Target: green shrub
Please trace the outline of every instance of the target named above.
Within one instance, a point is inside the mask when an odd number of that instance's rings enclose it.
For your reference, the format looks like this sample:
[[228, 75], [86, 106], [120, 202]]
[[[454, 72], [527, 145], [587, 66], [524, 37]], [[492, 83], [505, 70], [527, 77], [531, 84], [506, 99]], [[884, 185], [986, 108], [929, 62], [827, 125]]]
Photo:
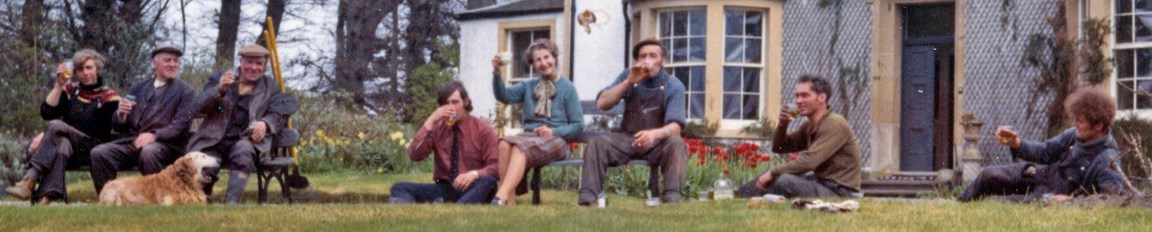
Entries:
[[714, 121], [702, 120], [704, 121], [689, 121], [687, 125], [681, 131], [681, 137], [689, 139], [701, 139], [707, 137], [713, 136], [719, 128], [719, 123]]
[[399, 117], [393, 112], [371, 113], [355, 105], [349, 95], [342, 94], [299, 97], [302, 106], [293, 118], [294, 126], [300, 131], [302, 143], [297, 149], [301, 171], [307, 172], [330, 172], [348, 170], [360, 170], [379, 174], [406, 173], [431, 170], [430, 162], [414, 163], [407, 158], [406, 147], [413, 131], [409, 125], [400, 123]]
[[42, 120], [39, 114], [41, 104], [45, 99], [50, 89], [48, 85], [52, 81], [49, 76], [13, 76], [15, 73], [0, 67], [0, 75], [5, 77], [0, 79], [0, 102], [4, 105], [5, 111], [4, 116], [0, 118], [0, 126], [10, 135], [17, 135], [30, 136], [35, 133], [37, 133], [45, 127], [46, 121]]
[[24, 174], [26, 157], [26, 150], [29, 142], [29, 138], [11, 133], [6, 131], [0, 131], [0, 186], [7, 186], [12, 183], [18, 182]]
[[748, 125], [742, 128], [741, 132], [748, 134], [754, 135], [757, 137], [766, 138], [770, 138], [774, 136], [774, 131], [777, 125], [775, 121], [771, 121], [768, 117], [764, 117], [754, 123]]

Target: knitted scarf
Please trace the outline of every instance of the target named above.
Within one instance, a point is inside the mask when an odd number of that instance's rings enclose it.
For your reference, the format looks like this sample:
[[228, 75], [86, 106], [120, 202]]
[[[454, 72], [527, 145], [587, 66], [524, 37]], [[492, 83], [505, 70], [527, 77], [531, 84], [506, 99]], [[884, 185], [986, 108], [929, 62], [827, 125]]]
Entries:
[[108, 102], [117, 101], [120, 99], [119, 94], [114, 90], [104, 85], [101, 77], [97, 77], [97, 81], [92, 85], [84, 85], [78, 82], [73, 82], [65, 85], [65, 91], [69, 97], [74, 96], [81, 102], [85, 104], [89, 104], [95, 101], [97, 108], [102, 107], [103, 104]]
[[551, 110], [552, 112], [551, 100], [557, 93], [555, 82], [558, 78], [557, 74], [550, 77], [541, 77], [540, 80], [534, 88], [534, 93], [536, 104], [534, 111], [534, 116], [542, 118], [551, 118]]

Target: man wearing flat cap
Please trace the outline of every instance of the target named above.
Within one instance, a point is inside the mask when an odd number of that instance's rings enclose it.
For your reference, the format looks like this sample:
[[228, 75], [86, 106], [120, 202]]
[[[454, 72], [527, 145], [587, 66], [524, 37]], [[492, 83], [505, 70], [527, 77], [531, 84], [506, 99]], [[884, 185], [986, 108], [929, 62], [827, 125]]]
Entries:
[[106, 182], [115, 179], [118, 171], [138, 166], [142, 175], [158, 173], [182, 154], [185, 143], [189, 137], [188, 129], [192, 119], [192, 110], [194, 105], [195, 91], [193, 87], [179, 78], [181, 50], [171, 46], [159, 46], [151, 51], [153, 70], [154, 74], [148, 78], [135, 82], [124, 96], [113, 118], [113, 128], [121, 137], [95, 147], [91, 152], [91, 176], [94, 182], [96, 191], [100, 191]]
[[[264, 73], [269, 54], [268, 50], [258, 45], [249, 45], [239, 49], [240, 65], [238, 72], [230, 71], [219, 72], [211, 76], [197, 98], [197, 112], [204, 115], [204, 123], [189, 142], [187, 151], [199, 151], [222, 160], [220, 168], [224, 168], [230, 171], [224, 202], [231, 204], [242, 202], [243, 194], [249, 175], [254, 169], [257, 153], [269, 151], [274, 137], [286, 124], [287, 119], [298, 109], [298, 103], [295, 97], [281, 92], [277, 81]], [[211, 176], [212, 183], [205, 185], [205, 192], [210, 195], [220, 169], [219, 168], [204, 171]]]

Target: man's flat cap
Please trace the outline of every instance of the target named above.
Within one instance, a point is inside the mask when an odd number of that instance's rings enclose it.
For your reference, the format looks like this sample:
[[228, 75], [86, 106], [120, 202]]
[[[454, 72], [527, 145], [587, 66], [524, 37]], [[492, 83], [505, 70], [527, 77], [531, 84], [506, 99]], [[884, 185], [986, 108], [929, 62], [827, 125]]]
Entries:
[[169, 45], [162, 45], [155, 48], [151, 51], [151, 56], [154, 57], [158, 54], [163, 53], [170, 53], [175, 55], [178, 57], [182, 56], [183, 52], [179, 49], [173, 46]]
[[245, 56], [254, 57], [267, 56], [271, 53], [267, 49], [262, 46], [254, 44], [250, 44], [242, 48], [238, 52], [240, 56]]

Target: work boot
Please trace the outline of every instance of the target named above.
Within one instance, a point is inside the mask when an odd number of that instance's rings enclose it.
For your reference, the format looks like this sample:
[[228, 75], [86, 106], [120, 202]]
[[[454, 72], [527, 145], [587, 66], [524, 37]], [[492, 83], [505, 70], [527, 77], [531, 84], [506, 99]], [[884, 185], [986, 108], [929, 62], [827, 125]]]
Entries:
[[228, 204], [238, 204], [242, 202], [246, 185], [248, 179], [247, 175], [241, 174], [237, 175], [230, 175], [225, 194], [225, 202]]
[[35, 178], [25, 177], [23, 180], [17, 183], [13, 186], [6, 188], [6, 191], [9, 195], [21, 200], [26, 200], [30, 198], [35, 187], [37, 185]]

